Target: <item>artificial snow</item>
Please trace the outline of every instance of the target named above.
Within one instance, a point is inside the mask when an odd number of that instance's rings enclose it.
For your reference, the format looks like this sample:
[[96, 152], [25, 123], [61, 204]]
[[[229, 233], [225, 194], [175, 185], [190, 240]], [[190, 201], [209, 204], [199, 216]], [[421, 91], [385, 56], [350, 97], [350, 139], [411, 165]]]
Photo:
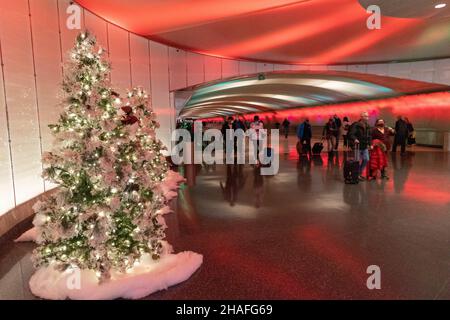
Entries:
[[15, 240], [13, 241], [18, 242], [27, 242], [36, 241], [37, 237], [37, 231], [36, 227], [34, 227], [25, 232]]
[[143, 255], [139, 264], [125, 273], [112, 272], [111, 278], [107, 281], [100, 284], [93, 270], [79, 270], [69, 269], [63, 272], [54, 269], [52, 265], [40, 268], [34, 273], [29, 282], [32, 293], [37, 296], [42, 298], [56, 300], [68, 299], [79, 300], [102, 300], [119, 298], [134, 299], [142, 298], [158, 291], [166, 289], [171, 286], [182, 282], [186, 280], [199, 268], [203, 261], [203, 256], [193, 252], [182, 252], [177, 254], [168, 254], [164, 255], [157, 261], [152, 260], [149, 256]]

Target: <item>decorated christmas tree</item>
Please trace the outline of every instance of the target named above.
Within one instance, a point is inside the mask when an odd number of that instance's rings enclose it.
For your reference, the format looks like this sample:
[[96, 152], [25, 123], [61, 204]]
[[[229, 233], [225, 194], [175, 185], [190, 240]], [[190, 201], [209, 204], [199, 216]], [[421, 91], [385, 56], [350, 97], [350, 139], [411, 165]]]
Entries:
[[34, 221], [37, 231], [37, 247], [32, 254], [36, 268], [52, 268], [61, 272], [74, 268], [94, 271], [100, 284], [110, 281], [112, 271], [125, 274], [139, 263], [143, 255], [157, 261], [163, 251], [165, 223], [161, 215], [166, 211], [167, 201], [162, 184], [168, 173], [168, 166], [162, 152], [164, 147], [155, 136], [155, 131], [158, 126], [155, 115], [147, 103], [148, 97], [142, 89], [132, 89], [123, 100], [111, 87], [109, 79], [110, 65], [102, 56], [104, 51], [96, 46], [96, 39], [85, 31], [77, 37], [75, 46], [70, 53], [70, 61], [67, 66], [63, 87], [67, 98], [64, 102], [64, 109], [57, 123], [50, 126], [55, 139], [52, 150], [43, 155], [44, 170], [42, 177], [60, 187], [51, 196], [34, 206], [36, 213]]

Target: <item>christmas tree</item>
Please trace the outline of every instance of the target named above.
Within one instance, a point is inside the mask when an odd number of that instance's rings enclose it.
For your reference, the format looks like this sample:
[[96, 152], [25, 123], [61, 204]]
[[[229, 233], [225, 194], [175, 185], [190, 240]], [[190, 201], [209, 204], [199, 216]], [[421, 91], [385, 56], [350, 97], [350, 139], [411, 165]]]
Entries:
[[34, 221], [38, 234], [37, 240], [38, 246], [33, 253], [33, 260], [36, 267], [53, 266], [61, 271], [71, 267], [94, 270], [101, 283], [108, 280], [112, 270], [125, 272], [139, 262], [142, 255], [147, 254], [156, 260], [161, 256], [165, 225], [160, 210], [168, 204], [159, 186], [167, 174], [168, 166], [162, 152], [163, 146], [155, 136], [155, 131], [158, 126], [154, 114], [148, 104], [148, 97], [142, 89], [132, 89], [123, 100], [111, 87], [109, 79], [110, 65], [103, 57], [104, 50], [97, 47], [95, 38], [86, 31], [77, 37], [75, 46], [70, 53], [70, 61], [67, 66], [63, 87], [67, 97], [64, 102], [64, 109], [57, 123], [50, 126], [55, 139], [52, 150], [43, 155], [43, 178], [60, 186], [55, 193], [35, 205], [36, 215]]

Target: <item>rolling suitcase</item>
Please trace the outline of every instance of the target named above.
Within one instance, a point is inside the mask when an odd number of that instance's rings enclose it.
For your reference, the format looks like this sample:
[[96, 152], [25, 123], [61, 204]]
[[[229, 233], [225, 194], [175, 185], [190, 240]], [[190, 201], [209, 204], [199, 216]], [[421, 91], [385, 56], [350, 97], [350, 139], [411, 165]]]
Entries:
[[318, 142], [314, 144], [312, 150], [312, 154], [314, 155], [318, 155], [322, 152], [323, 148], [323, 142]]
[[345, 161], [344, 164], [344, 180], [346, 184], [358, 184], [359, 182], [359, 171], [360, 167], [359, 154], [359, 145], [355, 145], [354, 154], [354, 159], [350, 159]]
[[273, 149], [270, 147], [268, 147], [264, 149], [263, 156], [263, 160], [261, 166], [264, 167], [270, 167], [273, 159]]

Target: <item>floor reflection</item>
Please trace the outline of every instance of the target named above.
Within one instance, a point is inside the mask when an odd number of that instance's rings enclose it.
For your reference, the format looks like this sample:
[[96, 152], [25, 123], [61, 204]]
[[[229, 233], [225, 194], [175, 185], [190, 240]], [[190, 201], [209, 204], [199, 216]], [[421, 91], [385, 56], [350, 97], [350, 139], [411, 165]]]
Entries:
[[[177, 251], [192, 250], [204, 254], [204, 265], [190, 280], [168, 290], [152, 295], [148, 299], [284, 299], [321, 298], [336, 299], [450, 299], [450, 251], [450, 160], [448, 154], [430, 149], [410, 151], [406, 156], [390, 155], [388, 171], [391, 179], [363, 182], [357, 185], [344, 185], [342, 169], [344, 161], [353, 155], [344, 152], [299, 158], [295, 149], [295, 140], [289, 139], [289, 149], [285, 149], [280, 157], [280, 172], [274, 176], [262, 176], [260, 170], [250, 165], [204, 165], [198, 167], [195, 185], [183, 185], [173, 206], [176, 213], [167, 215], [168, 239]], [[27, 256], [34, 246], [29, 244], [13, 244], [13, 249], [0, 249], [0, 297], [31, 297], [25, 289], [32, 268]], [[374, 264], [379, 265], [382, 271], [382, 290], [368, 290], [365, 283], [367, 266]]]

